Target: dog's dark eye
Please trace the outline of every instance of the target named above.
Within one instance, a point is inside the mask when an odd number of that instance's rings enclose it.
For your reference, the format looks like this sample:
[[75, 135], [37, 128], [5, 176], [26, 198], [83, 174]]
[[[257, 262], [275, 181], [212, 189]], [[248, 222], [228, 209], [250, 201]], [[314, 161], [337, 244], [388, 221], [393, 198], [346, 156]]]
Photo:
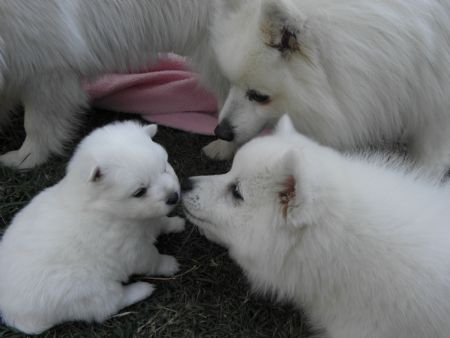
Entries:
[[234, 198], [238, 200], [243, 200], [243, 198], [239, 190], [239, 188], [237, 184], [233, 184], [230, 186], [230, 190]]
[[246, 94], [248, 99], [251, 101], [253, 101], [261, 104], [265, 104], [269, 102], [270, 100], [270, 96], [263, 94], [255, 90], [248, 90]]
[[140, 198], [143, 197], [146, 193], [147, 192], [147, 188], [139, 188], [137, 191], [136, 190], [132, 196], [136, 198]]

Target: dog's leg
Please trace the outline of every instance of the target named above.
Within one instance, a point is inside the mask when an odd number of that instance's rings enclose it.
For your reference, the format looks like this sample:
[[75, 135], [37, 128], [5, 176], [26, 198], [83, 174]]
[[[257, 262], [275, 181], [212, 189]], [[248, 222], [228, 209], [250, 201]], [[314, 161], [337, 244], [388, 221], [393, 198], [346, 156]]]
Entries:
[[152, 294], [154, 290], [154, 286], [151, 284], [143, 282], [137, 282], [130, 284], [123, 287], [124, 289], [123, 299], [121, 308], [124, 308], [143, 300], [147, 298]]
[[49, 323], [44, 320], [42, 320], [24, 315], [20, 319], [15, 321], [14, 324], [15, 328], [21, 331], [31, 335], [36, 335], [41, 333], [49, 329], [54, 325], [53, 323]]
[[166, 234], [171, 233], [176, 233], [184, 231], [185, 227], [185, 219], [182, 218], [177, 216], [173, 216], [175, 217], [164, 217], [160, 219], [161, 228], [161, 232]]
[[[66, 316], [65, 320], [69, 320], [78, 319], [90, 321], [94, 320], [98, 322], [103, 322], [122, 309], [142, 300], [150, 296], [154, 290], [154, 285], [143, 282], [138, 282], [127, 285], [122, 285], [119, 281], [98, 279], [94, 278], [88, 278], [81, 283], [76, 284], [84, 287], [67, 290], [66, 297], [60, 301], [60, 315], [65, 312]], [[53, 322], [51, 326], [58, 323]]]
[[152, 275], [159, 275], [170, 276], [176, 273], [179, 269], [179, 265], [175, 257], [167, 255], [160, 254], [157, 249], [154, 245], [150, 244], [146, 240], [145, 246], [137, 247], [134, 253], [136, 256], [129, 260], [133, 266], [133, 273], [137, 274]]
[[202, 150], [205, 155], [211, 159], [218, 160], [228, 160], [232, 159], [238, 147], [234, 142], [229, 142], [219, 139], [212, 142], [205, 146]]
[[25, 110], [24, 126], [26, 133], [25, 141], [19, 149], [0, 156], [0, 164], [21, 169], [28, 169], [45, 162], [51, 153], [62, 154], [65, 143], [70, 140], [76, 127], [78, 114], [87, 104], [87, 96], [77, 75], [68, 73], [64, 74], [57, 73], [30, 82], [24, 90], [22, 100]]
[[175, 257], [168, 255], [160, 254], [158, 258], [157, 259], [157, 263], [158, 263], [155, 267], [153, 274], [161, 275], [166, 276], [171, 276], [178, 272], [179, 270], [179, 265]]

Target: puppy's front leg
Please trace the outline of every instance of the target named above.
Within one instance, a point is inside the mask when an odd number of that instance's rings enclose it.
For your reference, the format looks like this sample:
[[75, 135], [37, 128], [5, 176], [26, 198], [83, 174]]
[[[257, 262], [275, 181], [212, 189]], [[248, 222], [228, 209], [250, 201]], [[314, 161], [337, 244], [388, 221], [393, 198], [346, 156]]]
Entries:
[[168, 255], [160, 254], [158, 258], [158, 263], [154, 270], [154, 274], [166, 276], [171, 276], [178, 272], [179, 270], [179, 264], [176, 259], [175, 257]]
[[186, 222], [183, 218], [176, 216], [172, 217], [162, 217], [160, 220], [161, 232], [166, 234], [171, 233], [176, 233], [184, 231]]
[[21, 99], [24, 105], [25, 113], [24, 125], [26, 133], [25, 141], [19, 149], [0, 156], [0, 164], [21, 169], [28, 169], [45, 162], [51, 153], [61, 154], [64, 149], [64, 143], [71, 139], [77, 120], [77, 115], [87, 104], [87, 96], [81, 85], [79, 78], [73, 74], [65, 74], [54, 73], [54, 74], [36, 79], [27, 84]]
[[124, 289], [123, 299], [121, 308], [124, 308], [143, 300], [150, 296], [154, 290], [154, 286], [151, 284], [143, 282], [136, 282], [123, 287]]
[[179, 265], [175, 257], [167, 255], [160, 254], [157, 249], [153, 244], [147, 244], [145, 248], [141, 248], [136, 250], [139, 254], [135, 259], [135, 264], [134, 273], [138, 274], [153, 275], [157, 275], [170, 276], [174, 274], [179, 271]]
[[207, 145], [202, 149], [203, 153], [209, 158], [215, 160], [231, 160], [233, 157], [238, 147], [235, 142], [228, 142], [220, 139], [216, 139], [218, 140], [213, 141]]

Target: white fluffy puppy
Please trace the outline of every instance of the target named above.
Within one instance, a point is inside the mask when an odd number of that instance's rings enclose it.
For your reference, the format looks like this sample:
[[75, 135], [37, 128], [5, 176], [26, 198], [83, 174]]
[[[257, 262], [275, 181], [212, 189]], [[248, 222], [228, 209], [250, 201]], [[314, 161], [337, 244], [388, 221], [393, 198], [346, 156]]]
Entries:
[[123, 285], [131, 274], [152, 274], [171, 275], [179, 270], [175, 257], [159, 254], [153, 243], [160, 232], [183, 231], [184, 219], [166, 217], [177, 202], [179, 194], [179, 182], [172, 168], [168, 163], [166, 150], [151, 140], [157, 129], [156, 125], [142, 126], [133, 122], [109, 125], [95, 131], [82, 141], [68, 166], [67, 174], [59, 183], [36, 196], [13, 220], [0, 243], [0, 313], [6, 324], [30, 334], [37, 334], [61, 322], [73, 320], [102, 321], [123, 308], [146, 298], [153, 292], [153, 285], [141, 282]]
[[206, 0], [110, 0], [106, 1], [60, 0], [31, 1], [26, 0], [0, 0], [0, 122], [5, 120], [12, 108], [19, 103], [24, 104], [26, 138], [20, 149], [8, 153], [0, 157], [0, 164], [21, 168], [29, 168], [44, 162], [51, 153], [61, 153], [65, 142], [69, 140], [79, 113], [89, 103], [80, 79], [91, 79], [103, 73], [132, 71], [147, 66], [151, 56], [159, 52], [173, 52], [190, 57], [196, 69], [200, 71], [210, 88], [220, 97], [224, 97], [228, 86], [218, 71], [209, 40], [208, 30], [216, 1]]
[[450, 0], [252, 0], [246, 1], [224, 0], [213, 21], [213, 40], [220, 67], [231, 82], [232, 88], [221, 112], [217, 136], [241, 144], [253, 137], [266, 125], [274, 123], [280, 116], [280, 112], [288, 113], [299, 131], [325, 145], [342, 150], [346, 150], [400, 141], [407, 144], [412, 158], [421, 166], [441, 175], [450, 165], [450, 68]]
[[236, 156], [231, 170], [225, 175], [193, 178], [191, 190], [184, 194], [183, 203], [188, 219], [199, 226], [210, 239], [227, 247], [231, 256], [244, 270], [256, 290], [263, 292], [273, 292], [280, 299], [289, 300], [304, 308], [316, 325], [324, 327], [331, 338], [446, 338], [450, 336], [450, 187], [421, 179], [398, 163], [390, 164], [380, 156], [376, 158], [345, 156], [329, 148], [324, 147], [295, 132], [289, 120], [283, 118], [275, 135], [256, 139], [243, 146]]

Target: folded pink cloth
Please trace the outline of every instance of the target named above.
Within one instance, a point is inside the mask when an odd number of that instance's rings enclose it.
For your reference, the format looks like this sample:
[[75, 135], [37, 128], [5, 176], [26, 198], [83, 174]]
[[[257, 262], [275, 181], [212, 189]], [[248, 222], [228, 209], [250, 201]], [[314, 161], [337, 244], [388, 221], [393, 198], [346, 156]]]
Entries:
[[93, 106], [107, 110], [141, 114], [143, 118], [149, 121], [166, 126], [200, 134], [212, 135], [217, 122], [217, 102], [214, 96], [199, 85], [198, 75], [191, 71], [182, 58], [172, 54], [162, 56], [156, 63], [144, 71], [131, 74], [113, 74], [104, 76], [91, 83], [85, 83], [85, 87], [91, 98]]

